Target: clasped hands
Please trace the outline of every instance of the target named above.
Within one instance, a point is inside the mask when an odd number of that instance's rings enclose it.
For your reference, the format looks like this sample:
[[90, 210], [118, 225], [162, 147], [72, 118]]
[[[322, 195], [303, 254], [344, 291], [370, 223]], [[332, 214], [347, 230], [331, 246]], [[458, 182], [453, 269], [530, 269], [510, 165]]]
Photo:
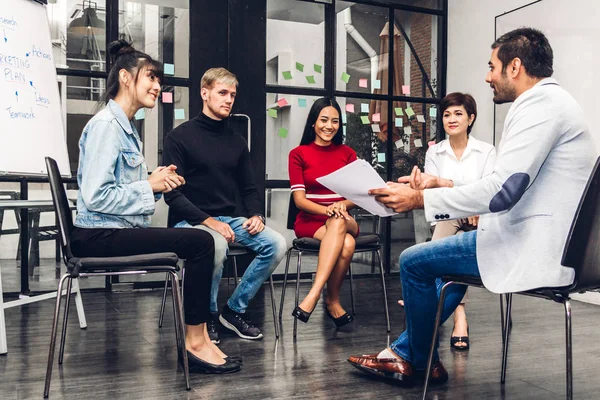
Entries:
[[453, 187], [453, 181], [422, 173], [416, 165], [412, 171], [410, 176], [399, 177], [398, 182], [387, 182], [387, 187], [369, 190], [369, 195], [373, 195], [377, 201], [397, 212], [406, 212], [415, 209], [423, 208], [423, 189], [443, 187]]
[[185, 179], [181, 176], [176, 173], [177, 166], [172, 164], [168, 166], [161, 166], [155, 169], [152, 173], [148, 178], [148, 180], [152, 188], [153, 192], [158, 193], [166, 193], [171, 191], [184, 184], [185, 184]]
[[326, 207], [326, 208], [325, 212], [327, 216], [332, 217], [341, 218], [349, 220], [351, 219], [351, 216], [348, 214], [346, 205], [343, 201], [341, 202], [336, 202]]

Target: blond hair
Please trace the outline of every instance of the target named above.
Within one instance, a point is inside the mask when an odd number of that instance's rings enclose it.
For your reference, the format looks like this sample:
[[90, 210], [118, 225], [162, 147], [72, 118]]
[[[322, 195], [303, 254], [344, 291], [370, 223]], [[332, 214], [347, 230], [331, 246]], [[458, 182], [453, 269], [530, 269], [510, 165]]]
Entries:
[[211, 89], [214, 83], [220, 83], [226, 85], [233, 85], [238, 86], [238, 81], [235, 75], [226, 69], [221, 67], [217, 68], [212, 68], [206, 71], [203, 76], [201, 80], [201, 88]]

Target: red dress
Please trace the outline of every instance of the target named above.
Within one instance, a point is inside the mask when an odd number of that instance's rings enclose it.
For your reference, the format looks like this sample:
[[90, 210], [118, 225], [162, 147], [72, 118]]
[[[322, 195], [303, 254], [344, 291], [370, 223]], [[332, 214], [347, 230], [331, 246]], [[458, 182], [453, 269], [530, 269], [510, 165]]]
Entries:
[[[321, 185], [316, 179], [329, 174], [356, 160], [357, 156], [353, 149], [345, 145], [330, 144], [329, 146], [319, 146], [313, 142], [307, 145], [301, 145], [290, 151], [289, 158], [289, 169], [291, 192], [302, 190], [306, 192], [306, 198], [318, 204], [326, 206], [336, 202], [345, 200], [344, 198]], [[317, 230], [326, 223], [328, 216], [311, 214], [301, 210], [298, 214], [294, 226], [294, 232], [298, 238], [307, 237], [312, 238]]]

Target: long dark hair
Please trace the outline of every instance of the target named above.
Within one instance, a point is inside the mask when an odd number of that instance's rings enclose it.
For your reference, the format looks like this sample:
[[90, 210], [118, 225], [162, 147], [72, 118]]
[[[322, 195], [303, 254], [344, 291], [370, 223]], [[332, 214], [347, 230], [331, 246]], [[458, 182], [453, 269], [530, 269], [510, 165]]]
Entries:
[[[340, 120], [342, 115], [340, 106], [334, 99], [325, 97], [316, 100], [313, 104], [309, 112], [301, 140], [300, 145], [304, 145], [309, 144], [315, 141], [316, 135], [314, 127], [320, 113], [325, 107], [334, 107], [338, 112]], [[338, 131], [331, 141], [335, 144], [342, 144], [343, 140], [343, 136]]]
[[107, 79], [107, 89], [103, 96], [102, 102], [106, 103], [115, 98], [119, 91], [120, 84], [119, 79], [119, 71], [123, 69], [127, 70], [134, 78], [136, 84], [140, 73], [144, 69], [150, 70], [158, 80], [162, 83], [164, 75], [162, 63], [151, 58], [148, 54], [135, 50], [132, 45], [124, 40], [117, 40], [109, 44], [109, 52], [113, 63]]

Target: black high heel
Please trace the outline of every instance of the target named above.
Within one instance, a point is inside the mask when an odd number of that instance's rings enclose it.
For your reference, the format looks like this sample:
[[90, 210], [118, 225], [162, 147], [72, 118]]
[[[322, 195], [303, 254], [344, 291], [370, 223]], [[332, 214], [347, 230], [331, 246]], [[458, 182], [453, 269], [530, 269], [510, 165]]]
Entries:
[[303, 310], [298, 306], [294, 310], [293, 309], [292, 316], [305, 323], [307, 323], [311, 315], [314, 310], [310, 312], [307, 312]]
[[338, 328], [339, 328], [355, 320], [353, 315], [346, 312], [346, 313], [341, 316], [336, 318], [331, 314], [327, 308], [328, 307], [325, 307], [325, 311], [327, 316], [335, 323], [337, 329]]

